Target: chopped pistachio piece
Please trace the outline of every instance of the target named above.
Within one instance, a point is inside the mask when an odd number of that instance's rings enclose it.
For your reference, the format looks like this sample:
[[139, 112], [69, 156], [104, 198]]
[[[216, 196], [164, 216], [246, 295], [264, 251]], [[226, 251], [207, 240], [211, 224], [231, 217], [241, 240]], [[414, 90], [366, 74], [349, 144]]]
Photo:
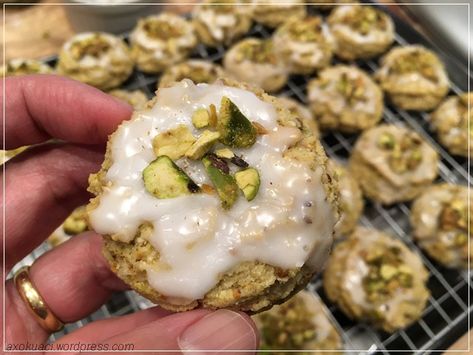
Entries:
[[183, 157], [196, 140], [186, 125], [180, 125], [175, 128], [164, 132], [156, 136], [153, 140], [153, 146], [155, 154], [158, 156], [167, 155], [171, 160], [176, 160]]
[[419, 49], [405, 54], [392, 64], [391, 70], [392, 72], [402, 74], [406, 74], [414, 72], [418, 72], [419, 73], [428, 79], [433, 80], [437, 80], [437, 72], [435, 68], [437, 61], [436, 57], [432, 52], [424, 50]]
[[220, 158], [230, 159], [234, 157], [235, 156], [233, 152], [229, 149], [227, 148], [223, 148], [215, 151], [215, 154]]
[[218, 119], [217, 128], [221, 135], [220, 139], [222, 143], [231, 147], [242, 148], [252, 147], [256, 140], [256, 130], [252, 123], [245, 117], [234, 103], [227, 97], [222, 97]]
[[367, 295], [367, 299], [371, 302], [378, 302], [383, 301], [392, 296], [400, 288], [411, 288], [413, 285], [413, 271], [410, 266], [404, 263], [399, 247], [387, 247], [377, 245], [370, 249], [364, 257], [369, 269], [367, 274], [363, 279], [363, 285]]
[[268, 130], [262, 125], [259, 123], [255, 121], [252, 122], [252, 123], [256, 130], [256, 133], [259, 135], [263, 135], [268, 134]]
[[459, 233], [455, 235], [454, 240], [454, 244], [461, 247], [462, 246], [467, 245], [468, 241], [468, 237], [466, 233]]
[[183, 170], [178, 167], [168, 156], [161, 156], [152, 162], [144, 169], [142, 174], [146, 190], [157, 198], [162, 199], [172, 198], [201, 191], [200, 189]]
[[253, 200], [256, 196], [259, 189], [260, 183], [260, 178], [259, 174], [257, 170], [253, 168], [248, 168], [235, 173], [235, 179], [238, 186], [242, 191], [246, 199], [249, 201]]
[[209, 125], [212, 127], [216, 127], [217, 125], [218, 117], [216, 108], [214, 104], [211, 104], [209, 107], [210, 114]]
[[383, 132], [378, 138], [377, 145], [382, 149], [388, 150], [387, 154], [390, 168], [395, 172], [399, 174], [402, 174], [416, 169], [422, 161], [423, 158], [421, 148], [422, 141], [419, 136], [412, 134], [407, 134], [397, 139], [389, 132]]
[[220, 137], [220, 133], [207, 130], [205, 130], [202, 135], [198, 138], [185, 154], [185, 156], [191, 159], [197, 160], [202, 158], [212, 147], [216, 143]]
[[203, 108], [200, 108], [195, 111], [192, 116], [192, 122], [194, 126], [198, 129], [204, 128], [210, 125], [210, 114], [207, 109]]
[[398, 272], [396, 268], [393, 266], [389, 264], [384, 264], [386, 265], [382, 265], [380, 270], [380, 274], [383, 279], [388, 280], [392, 279], [397, 273]]
[[278, 58], [274, 49], [272, 40], [265, 40], [247, 41], [238, 46], [238, 50], [237, 59], [239, 63], [245, 60], [248, 60], [255, 63], [264, 64], [275, 64], [278, 62]]
[[238, 197], [238, 187], [233, 176], [223, 171], [215, 166], [209, 156], [205, 156], [202, 160], [204, 166], [222, 202], [222, 206], [225, 210], [231, 208], [236, 201]]

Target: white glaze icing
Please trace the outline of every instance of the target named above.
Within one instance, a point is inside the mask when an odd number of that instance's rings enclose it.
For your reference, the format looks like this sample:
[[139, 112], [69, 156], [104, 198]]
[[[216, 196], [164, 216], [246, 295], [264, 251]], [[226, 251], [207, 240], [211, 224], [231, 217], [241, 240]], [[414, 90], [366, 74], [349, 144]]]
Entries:
[[[264, 102], [251, 92], [216, 84], [211, 85], [203, 84], [195, 85], [187, 79], [172, 87], [158, 90], [156, 105], [148, 111], [144, 111], [135, 119], [120, 126], [113, 138], [111, 149], [113, 163], [106, 176], [109, 184], [101, 196], [99, 206], [90, 213], [90, 223], [97, 232], [110, 235], [126, 243], [133, 239], [141, 223], [150, 222], [155, 227], [149, 241], [160, 253], [160, 264], [157, 268], [148, 270], [148, 280], [151, 286], [165, 296], [187, 300], [200, 299], [215, 285], [222, 274], [244, 261], [259, 261], [287, 269], [302, 266], [306, 263], [317, 269], [324, 263], [332, 242], [332, 234], [335, 218], [321, 182], [322, 167], [312, 171], [302, 164], [282, 158], [284, 151], [301, 137], [297, 129], [278, 126], [276, 112], [273, 106]], [[196, 109], [214, 104], [218, 110], [222, 96], [228, 96], [250, 120], [261, 123], [271, 133], [259, 137], [252, 149], [239, 149], [233, 150], [261, 173], [261, 185], [257, 197], [250, 203], [241, 197], [230, 210], [224, 212], [216, 195], [196, 194], [170, 199], [156, 199], [145, 190], [141, 175], [143, 170], [155, 157], [152, 147], [153, 136], [184, 123], [197, 135], [197, 130], [191, 125], [191, 115]], [[201, 163], [181, 159], [177, 162], [197, 184], [210, 183]], [[309, 200], [313, 206], [304, 207]], [[307, 224], [308, 217], [313, 221]]]

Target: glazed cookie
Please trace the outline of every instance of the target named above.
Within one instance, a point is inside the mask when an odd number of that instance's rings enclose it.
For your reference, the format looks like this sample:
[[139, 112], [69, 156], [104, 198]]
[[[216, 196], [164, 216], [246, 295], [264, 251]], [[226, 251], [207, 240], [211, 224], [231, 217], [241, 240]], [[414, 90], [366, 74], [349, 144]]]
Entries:
[[252, 4], [251, 8], [252, 16], [255, 21], [271, 28], [275, 28], [285, 22], [290, 18], [296, 18], [300, 19], [306, 16], [306, 7], [303, 0], [290, 0], [279, 3], [275, 2], [272, 0], [251, 0]]
[[60, 227], [58, 227], [48, 239], [49, 244], [54, 247], [66, 241], [71, 237], [75, 235], [79, 234], [88, 230], [87, 215], [85, 206], [82, 206], [75, 209], [72, 213], [64, 222]]
[[408, 45], [410, 46], [396, 47], [389, 51], [381, 60], [381, 66], [376, 74], [376, 78], [379, 82], [382, 88], [387, 94], [394, 105], [403, 109], [421, 111], [434, 109], [446, 95], [449, 89], [449, 81], [443, 64], [433, 52], [421, 46], [415, 45]]
[[[459, 96], [453, 96], [448, 98], [432, 113], [430, 121], [432, 129], [436, 132], [440, 143], [446, 147], [451, 154], [467, 157], [469, 152], [473, 156], [473, 142], [468, 149], [468, 141], [473, 141], [473, 93], [464, 93]], [[470, 104], [470, 114], [468, 111], [468, 104]], [[470, 129], [467, 127], [470, 122]]]
[[[283, 304], [274, 307], [270, 310], [257, 315], [254, 319], [261, 335], [260, 350], [273, 350], [271, 354], [287, 354], [287, 352], [276, 352], [276, 350], [321, 350], [316, 353], [320, 355], [329, 354], [342, 354], [342, 352], [333, 352], [343, 348], [341, 338], [328, 315], [328, 311], [323, 304], [319, 297], [308, 291], [303, 290], [288, 301]], [[323, 352], [328, 349], [331, 352]], [[301, 355], [305, 352], [297, 352]]]
[[224, 67], [227, 73], [240, 81], [255, 85], [268, 92], [275, 92], [282, 88], [286, 83], [288, 78], [288, 74], [284, 64], [275, 51], [273, 42], [269, 39], [265, 40], [254, 38], [248, 38], [239, 42], [235, 45], [225, 54], [224, 61]]
[[[468, 269], [468, 259], [473, 255], [473, 242], [471, 233], [473, 225], [468, 226], [468, 215], [473, 213], [473, 200], [470, 195], [470, 210], [468, 210], [468, 188], [465, 186], [444, 183], [429, 187], [413, 202], [411, 213], [411, 221], [414, 237], [422, 249], [426, 251], [430, 256], [438, 262], [447, 267]], [[470, 227], [470, 235], [467, 228]], [[470, 239], [470, 247], [467, 245]]]
[[335, 236], [339, 238], [350, 234], [356, 226], [363, 211], [364, 203], [362, 192], [358, 183], [345, 167], [331, 159], [330, 159], [328, 164], [331, 164], [337, 178], [339, 187], [340, 195], [339, 193], [340, 218], [335, 228]]
[[358, 139], [355, 145], [350, 158], [350, 171], [362, 188], [364, 195], [373, 200], [387, 205], [399, 202], [411, 200], [421, 193], [436, 178], [438, 171], [438, 162], [439, 158], [437, 152], [415, 132], [400, 125], [391, 125], [383, 124], [365, 131]]
[[318, 139], [320, 135], [318, 125], [309, 109], [307, 107], [295, 100], [287, 97], [278, 97], [278, 99], [282, 105], [286, 108], [293, 114], [305, 121], [308, 126], [310, 126], [311, 130]]
[[283, 59], [291, 73], [298, 74], [309, 74], [318, 69], [320, 69], [329, 65], [332, 57], [332, 42], [327, 27], [323, 22], [321, 17], [309, 16], [302, 18], [294, 18], [290, 19], [277, 29], [273, 37], [274, 46], [278, 53]]
[[394, 39], [394, 25], [390, 17], [385, 13], [375, 7], [363, 5], [343, 5], [334, 9], [328, 19], [328, 23], [335, 43], [335, 54], [340, 58], [346, 60], [353, 60], [359, 58], [370, 58], [383, 53], [390, 47]]
[[317, 121], [322, 129], [331, 130], [338, 130], [342, 132], [349, 133], [359, 132], [376, 125], [381, 119], [384, 105], [383, 102], [383, 93], [377, 84], [371, 79], [367, 73], [353, 66], [336, 65], [336, 66], [327, 68], [320, 72], [317, 78], [310, 81], [307, 88], [310, 107]]
[[102, 90], [108, 90], [116, 87], [122, 84], [131, 75], [133, 68], [133, 62], [131, 58], [129, 49], [123, 40], [110, 34], [97, 32], [95, 33], [90, 32], [78, 34], [64, 44], [59, 55], [57, 67], [58, 73], [96, 87]]
[[330, 300], [336, 304], [350, 318], [369, 322], [378, 328], [390, 333], [406, 327], [420, 318], [430, 295], [425, 285], [429, 275], [419, 256], [410, 250], [400, 241], [378, 230], [357, 227], [353, 233], [345, 240], [335, 246], [324, 273], [323, 284], [325, 292]]
[[144, 92], [140, 90], [136, 90], [130, 91], [120, 89], [116, 89], [109, 92], [109, 94], [131, 105], [135, 110], [139, 110], [144, 108], [148, 102], [148, 98]]
[[137, 25], [130, 35], [130, 39], [132, 56], [138, 68], [142, 71], [148, 73], [157, 73], [174, 64], [184, 60], [188, 57], [197, 44], [197, 39], [195, 34], [194, 27], [189, 21], [180, 16], [168, 13], [161, 13], [163, 14], [150, 16], [139, 20]]
[[104, 252], [114, 272], [140, 294], [169, 310], [184, 311], [198, 307], [236, 309], [252, 313], [264, 310], [283, 301], [302, 288], [324, 264], [333, 241], [333, 228], [337, 220], [337, 187], [326, 164], [327, 159], [321, 145], [305, 122], [281, 107], [276, 99], [258, 91], [248, 91], [247, 87], [231, 82], [195, 85], [188, 79], [167, 88], [161, 88], [146, 110], [135, 113], [131, 120], [124, 122], [110, 138], [105, 160], [100, 171], [90, 177], [89, 191], [96, 195], [88, 206], [89, 220], [94, 230], [104, 236], [105, 244]]
[[2, 68], [2, 73], [6, 76], [22, 75], [33, 74], [51, 74], [55, 71], [48, 65], [38, 60], [30, 59], [22, 59], [13, 59], [8, 61], [7, 65]]
[[184, 79], [189, 79], [196, 83], [212, 83], [219, 78], [224, 77], [225, 73], [223, 69], [220, 65], [211, 62], [200, 60], [190, 60], [185, 62], [177, 64], [165, 70], [158, 83], [158, 87], [167, 87]]
[[[237, 39], [248, 32], [252, 24], [251, 15], [248, 6], [237, 5], [235, 0], [226, 0], [223, 5], [221, 0], [206, 0], [201, 4], [195, 6], [192, 16], [194, 25], [199, 38], [201, 42], [208, 46], [213, 47], [220, 45], [229, 45]], [[214, 4], [219, 3], [219, 5]]]

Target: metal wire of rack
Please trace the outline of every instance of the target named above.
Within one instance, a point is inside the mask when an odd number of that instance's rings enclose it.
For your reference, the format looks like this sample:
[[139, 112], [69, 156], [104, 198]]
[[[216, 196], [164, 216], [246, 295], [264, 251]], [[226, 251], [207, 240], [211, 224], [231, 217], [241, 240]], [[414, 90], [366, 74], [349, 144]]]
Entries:
[[[421, 318], [408, 328], [389, 334], [375, 330], [367, 324], [352, 321], [326, 299], [322, 287], [322, 281], [319, 276], [310, 283], [308, 289], [319, 294], [329, 309], [331, 318], [342, 336], [347, 353], [377, 353], [388, 354], [393, 352], [426, 354], [444, 350], [453, 339], [457, 338], [469, 329], [469, 316], [473, 309], [470, 298], [471, 280], [468, 272], [445, 269], [434, 262], [422, 252], [410, 237], [409, 214], [409, 203], [402, 203], [387, 207], [367, 201], [360, 223], [366, 226], [381, 229], [400, 239], [420, 255], [430, 274], [428, 285], [431, 295]], [[382, 121], [390, 123], [402, 122], [422, 135], [439, 153], [440, 157], [438, 182], [442, 181], [454, 183], [467, 184], [469, 180], [469, 160], [452, 157], [436, 140], [429, 129], [427, 113], [412, 113], [386, 105]], [[51, 335], [50, 342], [94, 320], [131, 313], [151, 306], [151, 303], [132, 291], [115, 294], [110, 301], [90, 316], [80, 321], [66, 325], [63, 331]], [[343, 162], [348, 158], [356, 140], [356, 136], [333, 132], [322, 135], [322, 141], [328, 155], [333, 158]], [[135, 71], [122, 88], [130, 90], [141, 89], [150, 97], [154, 95], [158, 77]], [[292, 97], [303, 103], [307, 103], [306, 86], [310, 78], [299, 76], [292, 76], [279, 95]], [[209, 48], [199, 45], [191, 57], [198, 59], [203, 59], [214, 62], [220, 62], [225, 53], [225, 47]], [[13, 271], [22, 266], [30, 264], [51, 247], [45, 242], [18, 264]], [[271, 31], [260, 25], [255, 25], [247, 35], [266, 38], [271, 35]], [[379, 67], [374, 59], [355, 63], [361, 68], [371, 73]], [[419, 36], [409, 40], [397, 34], [395, 40], [397, 45], [404, 45], [425, 41]], [[452, 92], [457, 94], [462, 91], [457, 85], [465, 87], [464, 83], [452, 83]], [[47, 62], [54, 63], [57, 58], [49, 58]], [[402, 23], [395, 18], [396, 26]]]

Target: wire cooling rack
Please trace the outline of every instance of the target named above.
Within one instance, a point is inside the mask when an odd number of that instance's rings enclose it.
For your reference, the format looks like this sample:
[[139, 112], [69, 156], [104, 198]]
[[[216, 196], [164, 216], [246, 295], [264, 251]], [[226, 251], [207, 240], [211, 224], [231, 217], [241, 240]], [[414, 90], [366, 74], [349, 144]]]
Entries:
[[[416, 352], [426, 354], [444, 350], [469, 329], [469, 316], [472, 312], [473, 308], [470, 304], [470, 281], [468, 272], [445, 269], [434, 262], [419, 249], [410, 236], [409, 215], [409, 204], [403, 203], [388, 207], [367, 201], [364, 214], [361, 219], [361, 224], [383, 230], [400, 239], [419, 254], [430, 273], [428, 284], [431, 294], [421, 319], [406, 329], [389, 334], [375, 330], [367, 324], [352, 321], [327, 300], [324, 294], [320, 277], [315, 278], [307, 288], [319, 294], [329, 309], [334, 323], [342, 336], [347, 353], [373, 353], [388, 354], [394, 352], [407, 354]], [[467, 184], [469, 175], [468, 160], [451, 156], [444, 148], [437, 143], [429, 128], [427, 114], [407, 112], [387, 105], [383, 117], [384, 122], [402, 122], [422, 135], [439, 153], [440, 157], [438, 182], [444, 181], [454, 183]], [[63, 331], [51, 335], [50, 341], [54, 341], [64, 335], [94, 320], [131, 313], [149, 307], [151, 303], [132, 291], [115, 294], [110, 301], [93, 314], [82, 320], [65, 326]], [[328, 155], [342, 162], [347, 160], [358, 136], [334, 132], [322, 136], [322, 141]], [[158, 77], [135, 71], [131, 77], [122, 87], [129, 90], [141, 89], [150, 97], [154, 95]], [[306, 86], [310, 78], [302, 76], [292, 76], [285, 87], [281, 90], [280, 95], [294, 98], [303, 103], [307, 103]], [[395, 39], [397, 45], [417, 43], [430, 47], [434, 46], [407, 25], [393, 15], [398, 32]], [[446, 62], [450, 77], [453, 81], [451, 94], [467, 90], [468, 86], [468, 79], [465, 68], [460, 68], [449, 65], [448, 57], [441, 53], [438, 48], [433, 48]], [[220, 63], [225, 53], [225, 47], [209, 48], [199, 44], [191, 57]], [[15, 267], [30, 264], [50, 247], [44, 243]], [[267, 38], [271, 35], [271, 30], [255, 24], [247, 36]], [[377, 69], [378, 65], [376, 60], [356, 62], [358, 66], [371, 73]], [[57, 58], [48, 58], [46, 62], [53, 65]]]

